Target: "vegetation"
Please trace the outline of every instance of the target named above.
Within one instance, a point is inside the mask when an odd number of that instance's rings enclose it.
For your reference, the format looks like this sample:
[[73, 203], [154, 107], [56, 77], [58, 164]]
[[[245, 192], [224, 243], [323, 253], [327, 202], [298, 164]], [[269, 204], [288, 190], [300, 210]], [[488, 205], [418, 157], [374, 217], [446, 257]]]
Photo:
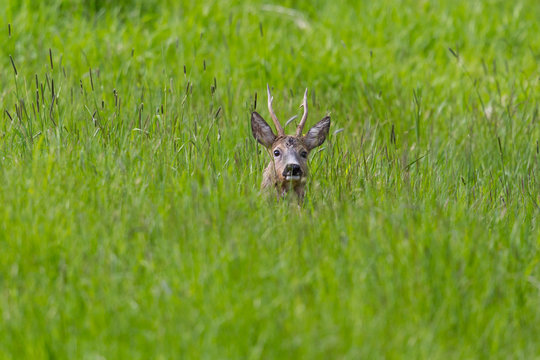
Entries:
[[[3, 23], [0, 33], [0, 358], [118, 359], [123, 358], [503, 358], [532, 358], [540, 356], [540, 76], [540, 2], [533, 0], [501, 1], [285, 1], [280, 3], [227, 1], [20, 1], [0, 1]], [[252, 138], [249, 119], [254, 107], [267, 118], [265, 84], [273, 86], [274, 108], [282, 121], [298, 112], [304, 88], [310, 88], [310, 126], [330, 112], [333, 121], [328, 142], [310, 156], [312, 174], [303, 206], [269, 200], [258, 193], [267, 154]]]

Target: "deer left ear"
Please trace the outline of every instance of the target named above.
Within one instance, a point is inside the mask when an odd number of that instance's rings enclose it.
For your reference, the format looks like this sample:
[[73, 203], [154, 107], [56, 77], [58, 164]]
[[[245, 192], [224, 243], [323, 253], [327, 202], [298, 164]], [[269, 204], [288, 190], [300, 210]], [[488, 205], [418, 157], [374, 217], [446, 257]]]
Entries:
[[304, 143], [309, 151], [319, 146], [324, 143], [328, 134], [331, 122], [330, 116], [326, 116], [320, 121], [311, 128], [304, 137]]
[[271, 147], [276, 138], [276, 136], [273, 132], [271, 128], [262, 117], [261, 115], [254, 111], [251, 116], [251, 122], [252, 132], [253, 136], [256, 140], [267, 148]]

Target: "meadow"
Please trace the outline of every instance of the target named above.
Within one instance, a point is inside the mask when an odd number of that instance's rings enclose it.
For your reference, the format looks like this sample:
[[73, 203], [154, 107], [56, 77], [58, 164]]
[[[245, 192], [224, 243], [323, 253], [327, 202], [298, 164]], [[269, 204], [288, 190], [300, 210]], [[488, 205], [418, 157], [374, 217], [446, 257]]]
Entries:
[[[218, 1], [96, 0], [74, 1], [0, 0], [0, 60], [0, 359], [377, 359], [540, 358], [540, 4], [537, 0], [345, 1]], [[298, 113], [304, 89], [309, 88], [310, 113], [306, 129], [330, 112], [333, 121], [327, 141], [310, 155], [311, 176], [303, 206], [261, 197], [258, 187], [270, 155], [251, 137], [250, 114], [255, 108], [269, 121], [265, 91], [267, 82], [273, 88], [274, 108], [282, 121]]]

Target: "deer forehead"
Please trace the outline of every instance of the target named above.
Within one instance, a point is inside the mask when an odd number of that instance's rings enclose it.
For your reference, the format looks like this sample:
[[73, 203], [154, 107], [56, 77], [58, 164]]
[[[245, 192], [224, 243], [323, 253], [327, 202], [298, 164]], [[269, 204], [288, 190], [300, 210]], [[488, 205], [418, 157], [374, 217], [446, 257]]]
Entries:
[[297, 150], [306, 150], [306, 147], [304, 143], [302, 138], [291, 136], [286, 136], [282, 137], [278, 137], [274, 142], [272, 149], [274, 149], [278, 147], [282, 147], [286, 149]]

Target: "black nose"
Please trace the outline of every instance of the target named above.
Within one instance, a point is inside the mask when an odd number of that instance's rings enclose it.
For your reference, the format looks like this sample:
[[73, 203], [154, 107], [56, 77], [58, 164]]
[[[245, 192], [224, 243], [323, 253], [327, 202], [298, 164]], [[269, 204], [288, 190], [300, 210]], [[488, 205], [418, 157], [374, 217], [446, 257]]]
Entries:
[[302, 171], [300, 165], [296, 164], [287, 164], [283, 172], [283, 176], [300, 176], [302, 175]]

